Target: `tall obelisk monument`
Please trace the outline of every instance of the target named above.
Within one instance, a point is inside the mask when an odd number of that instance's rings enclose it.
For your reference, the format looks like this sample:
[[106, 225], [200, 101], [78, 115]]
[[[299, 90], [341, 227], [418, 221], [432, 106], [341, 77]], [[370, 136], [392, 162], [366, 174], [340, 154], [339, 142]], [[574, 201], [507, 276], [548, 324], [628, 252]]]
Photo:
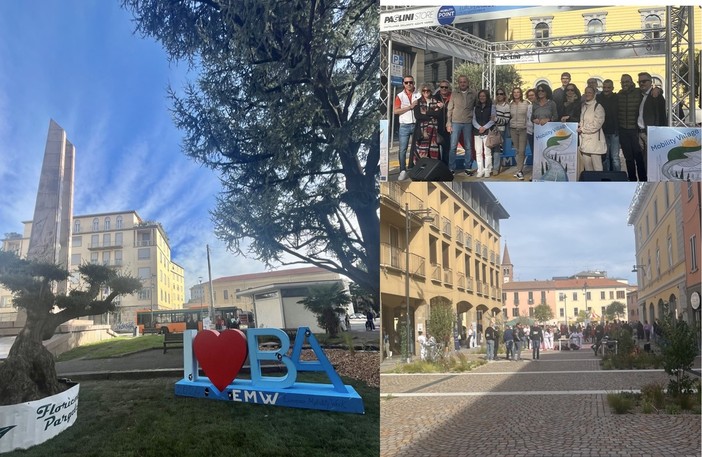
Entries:
[[[67, 269], [70, 265], [74, 182], [75, 149], [72, 143], [67, 140], [66, 133], [54, 120], [50, 120], [33, 219], [32, 227], [27, 255], [27, 259], [57, 264]], [[22, 327], [27, 318], [24, 312], [19, 312], [14, 327]], [[67, 288], [67, 281], [58, 285], [58, 292], [65, 292]]]

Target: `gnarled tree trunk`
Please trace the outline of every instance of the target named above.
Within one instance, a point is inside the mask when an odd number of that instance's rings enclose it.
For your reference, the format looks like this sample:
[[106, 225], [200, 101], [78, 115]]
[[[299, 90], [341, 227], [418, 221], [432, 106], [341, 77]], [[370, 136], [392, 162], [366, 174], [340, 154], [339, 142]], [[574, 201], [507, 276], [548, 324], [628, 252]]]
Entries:
[[36, 321], [28, 321], [16, 339], [9, 353], [8, 357], [0, 366], [0, 405], [17, 404], [42, 398], [53, 395], [65, 390], [63, 385], [58, 382], [55, 366], [54, 356], [42, 344], [45, 334], [45, 327], [52, 325], [50, 317]]

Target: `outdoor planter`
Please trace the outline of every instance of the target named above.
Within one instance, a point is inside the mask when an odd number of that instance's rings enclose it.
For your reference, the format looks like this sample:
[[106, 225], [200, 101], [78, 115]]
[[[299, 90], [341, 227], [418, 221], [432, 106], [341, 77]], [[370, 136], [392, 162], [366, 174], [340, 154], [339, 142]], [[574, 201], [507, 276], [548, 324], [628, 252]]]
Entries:
[[55, 395], [38, 400], [14, 405], [0, 406], [0, 454], [18, 449], [28, 448], [44, 442], [64, 431], [74, 424], [77, 416], [79, 384], [70, 382], [69, 389]]

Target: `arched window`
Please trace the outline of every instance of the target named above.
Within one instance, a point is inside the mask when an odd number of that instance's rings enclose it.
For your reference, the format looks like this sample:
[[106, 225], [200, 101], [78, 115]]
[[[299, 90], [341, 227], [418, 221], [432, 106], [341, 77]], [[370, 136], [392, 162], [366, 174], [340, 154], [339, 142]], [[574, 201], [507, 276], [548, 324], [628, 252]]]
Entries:
[[[539, 40], [547, 38], [550, 36], [550, 28], [548, 24], [544, 22], [540, 22], [534, 27], [535, 39]], [[542, 41], [537, 41], [537, 47], [547, 47], [549, 44], [547, 39]]]
[[116, 221], [116, 229], [122, 229], [123, 227], [123, 220], [122, 216], [117, 216]]
[[[604, 32], [604, 26], [603, 22], [599, 19], [590, 19], [587, 24], [587, 34], [596, 34]], [[603, 41], [602, 37], [595, 37], [588, 39], [588, 43], [598, 43]]]
[[105, 231], [110, 230], [111, 226], [111, 221], [109, 217], [105, 217], [104, 220], [104, 229]]
[[80, 220], [75, 220], [74, 223], [74, 233], [80, 233]]
[[[655, 14], [650, 14], [645, 17], [643, 21], [643, 25], [645, 29], [662, 29], [662, 21], [660, 16]], [[660, 38], [660, 30], [656, 30], [649, 33], [645, 33], [645, 38], [647, 39]]]
[[98, 231], [99, 229], [99, 220], [98, 218], [94, 218], [92, 222], [92, 230], [94, 231]]

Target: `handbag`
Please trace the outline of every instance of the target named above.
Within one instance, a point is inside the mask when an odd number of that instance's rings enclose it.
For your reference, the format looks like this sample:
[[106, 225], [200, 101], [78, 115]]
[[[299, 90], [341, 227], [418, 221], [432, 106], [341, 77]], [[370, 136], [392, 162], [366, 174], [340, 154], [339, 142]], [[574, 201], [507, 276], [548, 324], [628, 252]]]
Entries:
[[498, 146], [502, 146], [503, 140], [501, 133], [496, 129], [490, 129], [485, 142], [486, 146], [492, 149]]

